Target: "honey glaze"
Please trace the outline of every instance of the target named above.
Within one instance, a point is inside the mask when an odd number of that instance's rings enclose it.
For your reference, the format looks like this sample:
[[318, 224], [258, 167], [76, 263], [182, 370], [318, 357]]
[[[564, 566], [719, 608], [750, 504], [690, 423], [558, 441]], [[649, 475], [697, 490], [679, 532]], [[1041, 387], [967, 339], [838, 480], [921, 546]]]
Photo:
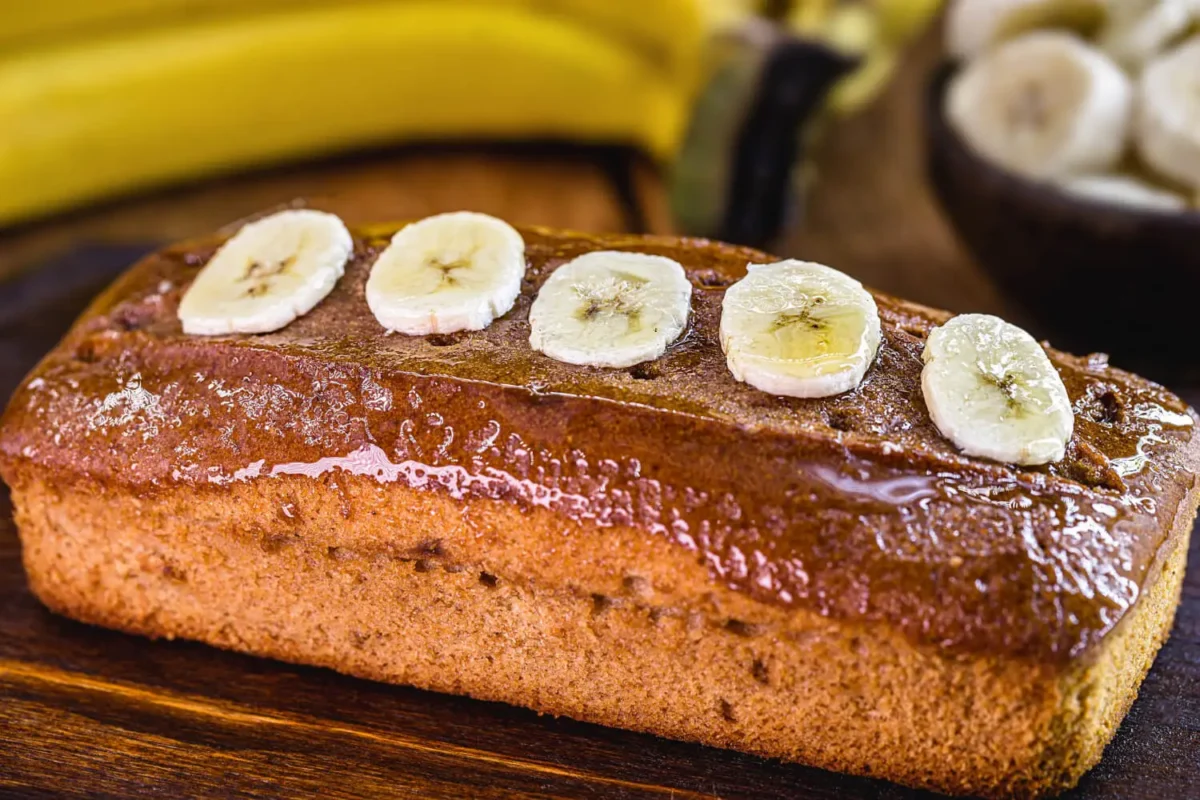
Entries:
[[[1010, 653], [1061, 661], [1098, 642], [1136, 601], [1164, 545], [1200, 463], [1189, 408], [1159, 387], [1093, 361], [1051, 353], [1075, 406], [1076, 432], [1063, 462], [1030, 471], [963, 457], [933, 429], [920, 397], [921, 339], [941, 314], [878, 295], [885, 341], [862, 386], [841, 396], [804, 401], [765, 395], [731, 379], [715, 336], [723, 285], [763, 254], [690, 240], [579, 237], [525, 230], [531, 270], [515, 309], [482, 332], [444, 337], [387, 336], [363, 309], [362, 284], [379, 241], [360, 239], [345, 278], [325, 302], [278, 334], [200, 339], [181, 335], [172, 310], [210, 244], [169, 251], [140, 264], [108, 293], [15, 395], [0, 432], [0, 469], [27, 459], [66, 477], [79, 474], [148, 494], [182, 484], [217, 491], [231, 484], [294, 476], [346, 476], [559, 515], [578, 536], [591, 527], [633, 527], [679, 544], [707, 566], [713, 580], [767, 602], [841, 618], [888, 622], [915, 640], [957, 651]], [[696, 287], [690, 328], [651, 369], [603, 370], [563, 365], [532, 352], [527, 345], [529, 300], [547, 274], [567, 258], [601, 247], [634, 249], [673, 257], [687, 268]]]

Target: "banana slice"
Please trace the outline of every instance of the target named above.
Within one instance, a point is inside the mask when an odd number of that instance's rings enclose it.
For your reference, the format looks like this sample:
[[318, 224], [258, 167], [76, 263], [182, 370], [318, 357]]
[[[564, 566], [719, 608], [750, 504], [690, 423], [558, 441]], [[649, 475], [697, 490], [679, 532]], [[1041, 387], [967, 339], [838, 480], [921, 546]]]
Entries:
[[622, 368], [658, 358], [683, 331], [689, 314], [692, 288], [680, 263], [665, 257], [618, 251], [596, 251], [581, 256], [557, 268], [543, 285], [530, 309], [530, 346], [553, 359], [572, 364]]
[[1097, 39], [1099, 47], [1128, 69], [1138, 71], [1147, 63], [1185, 35], [1189, 28], [1200, 20], [1200, 0], [1108, 0], [1109, 6], [1108, 19]]
[[1200, 189], [1200, 35], [1147, 64], [1140, 80], [1140, 98], [1136, 128], [1138, 148], [1145, 162], [1163, 176]]
[[353, 248], [353, 239], [338, 216], [314, 210], [287, 210], [246, 224], [213, 255], [183, 296], [177, 313], [186, 334], [217, 335], [236, 333], [263, 333], [279, 330], [312, 309], [330, 293], [342, 275]]
[[[1102, 25], [1106, 15], [1106, 0], [955, 0], [947, 11], [945, 32], [947, 48], [952, 56], [963, 59], [973, 58], [999, 43], [1036, 29], [1068, 29], [1088, 36]], [[1119, 4], [1125, 0], [1108, 0]]]
[[1176, 193], [1151, 185], [1132, 176], [1115, 175], [1095, 175], [1070, 177], [1057, 185], [1068, 194], [1110, 205], [1143, 210], [1176, 211], [1184, 210], [1188, 205], [1186, 199]]
[[496, 318], [509, 312], [518, 297], [526, 267], [524, 239], [513, 227], [492, 216], [471, 212], [452, 212], [429, 217], [402, 228], [373, 264], [365, 289], [367, 304], [379, 323], [390, 331], [416, 335], [484, 329]]
[[1021, 465], [1037, 465], [1061, 460], [1073, 430], [1073, 413], [1063, 381], [1040, 345], [1027, 332], [996, 317], [982, 314], [963, 314], [930, 332], [923, 354], [922, 390], [932, 419], [940, 431], [966, 454]]
[[720, 327], [720, 338], [730, 371], [737, 379], [770, 394], [807, 398], [830, 396], [858, 387], [875, 356], [881, 342], [881, 327], [877, 307], [871, 294], [857, 281], [836, 270], [814, 263], [789, 260], [766, 265], [750, 265], [748, 275], [725, 291]]
[[1110, 59], [1069, 33], [1040, 30], [1001, 45], [967, 65], [953, 80], [947, 97], [947, 111], [950, 121], [973, 148], [986, 158], [1018, 174], [1040, 179], [1082, 172], [1100, 172], [1112, 169], [1124, 152], [1134, 96], [1130, 80]]

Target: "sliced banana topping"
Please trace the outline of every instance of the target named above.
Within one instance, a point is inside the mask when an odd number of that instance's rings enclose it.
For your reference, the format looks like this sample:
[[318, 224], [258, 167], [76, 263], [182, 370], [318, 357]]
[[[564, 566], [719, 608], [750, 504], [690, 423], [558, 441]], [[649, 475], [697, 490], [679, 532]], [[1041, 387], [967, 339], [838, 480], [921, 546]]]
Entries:
[[570, 364], [623, 368], [660, 357], [685, 328], [690, 309], [691, 286], [681, 265], [672, 259], [646, 254], [615, 251], [590, 252], [558, 267], [544, 283], [530, 310], [530, 346], [552, 358]]
[[1046, 28], [1067, 29], [1087, 34], [1097, 29], [1105, 19], [1107, 2], [1121, 3], [1127, 0], [954, 0], [947, 10], [945, 31], [947, 48], [952, 55], [959, 58], [971, 58], [1004, 41], [1033, 30]]
[[1125, 150], [1134, 93], [1128, 77], [1107, 57], [1071, 34], [1058, 31], [1037, 31], [1002, 44], [971, 62], [954, 77], [947, 96], [947, 114], [952, 124], [975, 150], [996, 164], [1023, 175], [1040, 179], [1076, 173], [1110, 171]]
[[1185, 35], [1200, 18], [1200, 0], [1108, 0], [1109, 8], [1108, 18], [1098, 38], [1099, 47], [1128, 69], [1139, 70], [1147, 63]]
[[1168, 178], [1183, 182], [1200, 190], [1200, 35], [1149, 63], [1141, 75], [1137, 126], [1138, 148], [1144, 160], [1156, 171]]
[[1173, 212], [1187, 209], [1187, 199], [1178, 194], [1155, 186], [1131, 176], [1113, 174], [1070, 177], [1058, 185], [1066, 193], [1090, 200], [1124, 208]]
[[842, 393], [858, 386], [875, 357], [881, 341], [881, 327], [877, 307], [871, 294], [857, 281], [836, 270], [814, 263], [790, 260], [764, 265], [750, 265], [748, 275], [725, 291], [719, 335], [730, 371], [737, 379], [771, 394], [805, 398], [823, 397]]
[[524, 239], [513, 227], [492, 216], [472, 212], [454, 212], [424, 218], [401, 229], [375, 261], [365, 288], [367, 304], [379, 323], [388, 330], [413, 335], [480, 330], [510, 310], [518, 297], [526, 267]]
[[287, 210], [246, 224], [215, 253], [196, 277], [180, 302], [178, 313], [185, 334], [218, 335], [237, 333], [263, 333], [279, 330], [320, 303], [336, 285], [354, 248], [351, 235], [338, 216], [312, 210]]
[[1074, 419], [1069, 398], [1060, 376], [1039, 344], [1025, 331], [992, 315], [966, 314], [955, 317], [931, 332], [925, 345], [922, 378], [923, 395], [932, 418], [939, 430], [966, 454], [1021, 465], [1044, 464], [1062, 459], [1073, 430]]

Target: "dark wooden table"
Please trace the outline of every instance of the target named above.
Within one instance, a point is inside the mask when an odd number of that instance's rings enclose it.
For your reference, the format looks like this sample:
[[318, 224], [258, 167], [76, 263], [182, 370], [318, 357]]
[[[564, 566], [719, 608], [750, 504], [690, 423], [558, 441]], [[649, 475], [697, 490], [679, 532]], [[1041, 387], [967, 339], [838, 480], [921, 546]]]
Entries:
[[[152, 643], [60, 619], [41, 608], [25, 587], [6, 494], [0, 489], [0, 796], [230, 797], [631, 798], [914, 798], [931, 796], [882, 783], [533, 714], [519, 709], [354, 680], [325, 671], [253, 659], [184, 642]], [[412, 217], [461, 206], [490, 211], [510, 219], [590, 230], [669, 228], [660, 189], [650, 167], [617, 151], [425, 150], [386, 154], [221, 181], [162, 193], [0, 235], [0, 332], [0, 402], [100, 286], [137, 255], [158, 242], [201, 233], [263, 208], [303, 197], [354, 220]], [[888, 95], [866, 114], [827, 130], [818, 158], [818, 180], [807, 221], [781, 250], [837, 265], [875, 286], [947, 308], [1019, 315], [965, 257], [938, 214], [923, 184], [917, 126], [919, 84], [936, 50], [928, 42], [917, 49]], [[1177, 625], [1114, 744], [1071, 798], [1200, 799], [1200, 545], [1196, 539]]]

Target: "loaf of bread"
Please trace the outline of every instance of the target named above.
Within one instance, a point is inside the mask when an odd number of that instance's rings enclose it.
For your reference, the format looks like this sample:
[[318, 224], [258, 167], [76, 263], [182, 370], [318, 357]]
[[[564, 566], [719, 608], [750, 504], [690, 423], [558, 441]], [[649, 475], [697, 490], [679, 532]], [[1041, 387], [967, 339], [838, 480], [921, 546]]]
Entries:
[[[723, 295], [761, 253], [695, 239], [582, 235], [524, 228], [529, 269], [514, 308], [482, 331], [422, 336], [388, 335], [364, 305], [364, 286], [372, 262], [397, 226], [357, 230], [345, 276], [318, 306], [275, 334], [184, 336], [177, 315], [181, 295], [220, 242], [188, 242], [145, 259], [102, 295], [16, 392], [0, 426], [0, 472], [12, 489], [29, 583], [47, 607], [79, 620], [154, 637], [182, 638], [369, 678], [523, 706], [544, 712], [959, 794], [1033, 798], [1069, 788], [1100, 758], [1172, 625], [1199, 493], [1200, 451], [1192, 409], [1159, 386], [1108, 366], [1105, 359], [1047, 351], [1068, 391], [1076, 421], [1065, 459], [1043, 467], [1017, 467], [965, 456], [932, 423], [921, 392], [923, 338], [951, 315], [877, 294], [883, 344], [860, 387], [822, 400], [772, 396], [734, 380], [717, 337]], [[683, 264], [694, 289], [687, 331], [658, 359], [620, 370], [562, 364], [530, 349], [529, 307], [544, 279], [567, 259], [600, 248], [666, 255]]]

